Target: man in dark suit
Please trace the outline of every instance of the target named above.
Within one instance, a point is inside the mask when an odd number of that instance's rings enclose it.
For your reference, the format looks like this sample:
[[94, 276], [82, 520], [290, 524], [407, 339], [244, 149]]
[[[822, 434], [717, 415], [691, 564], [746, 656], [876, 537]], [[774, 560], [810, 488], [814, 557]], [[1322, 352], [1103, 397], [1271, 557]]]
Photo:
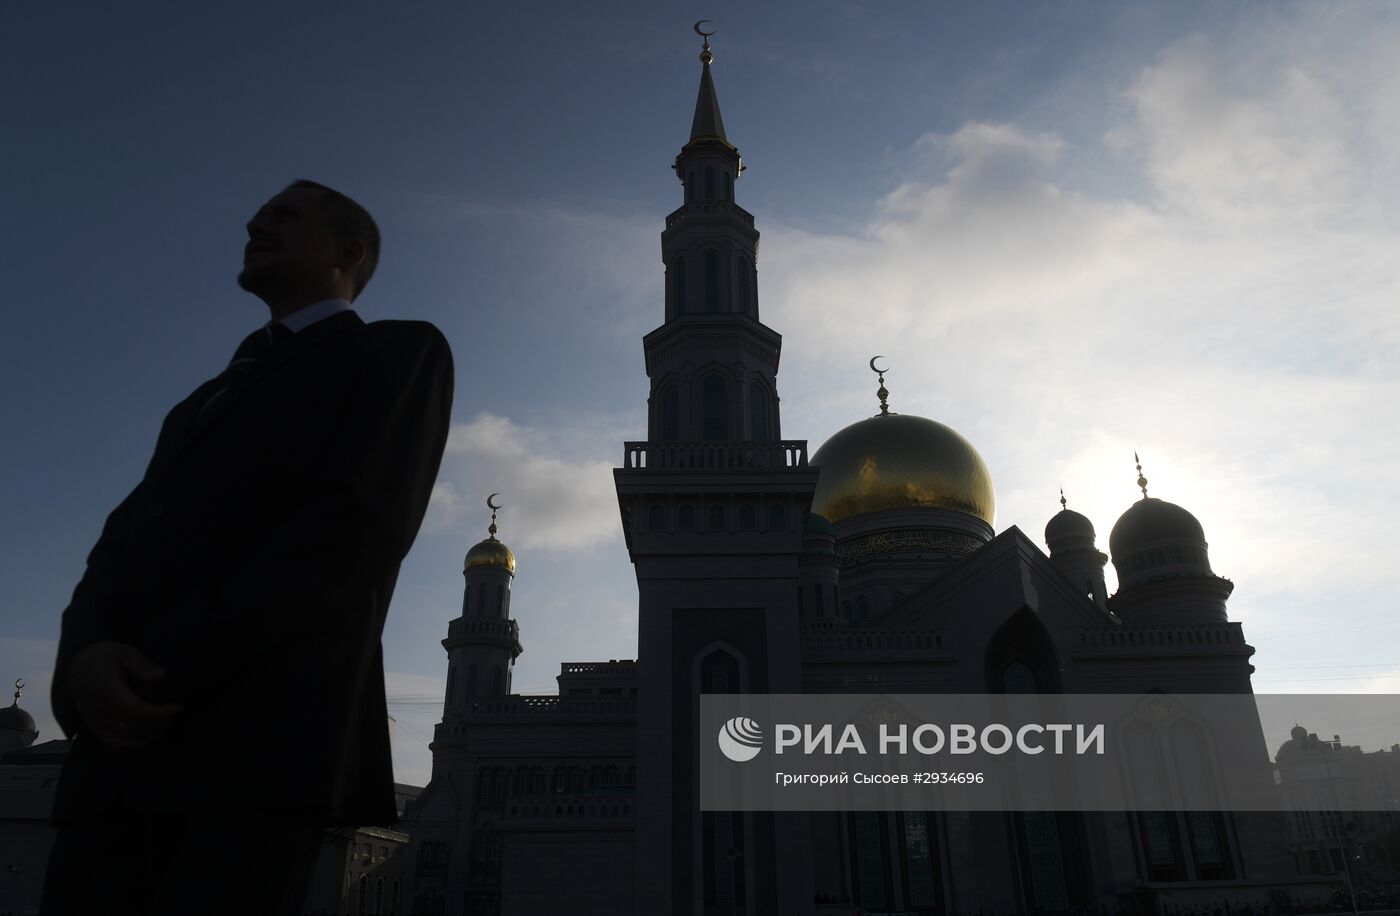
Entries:
[[228, 368], [192, 393], [168, 414], [143, 480], [109, 517], [64, 616], [51, 696], [55, 717], [74, 742], [57, 793], [53, 821], [59, 828], [46, 879], [43, 914], [299, 913], [326, 825], [389, 825], [396, 820], [380, 639], [395, 578], [425, 513], [447, 436], [453, 385], [451, 352], [440, 332], [425, 322], [363, 322], [350, 308], [378, 262], [379, 233], [369, 213], [347, 197], [316, 183], [299, 180], [271, 199], [251, 218], [239, 285], [267, 303], [272, 320], [243, 341]]

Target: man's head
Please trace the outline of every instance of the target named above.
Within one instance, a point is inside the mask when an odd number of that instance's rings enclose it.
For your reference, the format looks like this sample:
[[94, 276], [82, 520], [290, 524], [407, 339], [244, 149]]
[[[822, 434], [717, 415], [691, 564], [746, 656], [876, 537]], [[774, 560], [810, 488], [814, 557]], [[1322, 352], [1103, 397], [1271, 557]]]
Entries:
[[238, 277], [239, 286], [266, 301], [276, 317], [325, 298], [345, 298], [353, 301], [367, 284], [377, 265], [380, 245], [379, 231], [371, 215], [352, 199], [315, 181], [297, 180], [264, 204], [246, 225], [249, 241], [245, 249], [244, 266]]

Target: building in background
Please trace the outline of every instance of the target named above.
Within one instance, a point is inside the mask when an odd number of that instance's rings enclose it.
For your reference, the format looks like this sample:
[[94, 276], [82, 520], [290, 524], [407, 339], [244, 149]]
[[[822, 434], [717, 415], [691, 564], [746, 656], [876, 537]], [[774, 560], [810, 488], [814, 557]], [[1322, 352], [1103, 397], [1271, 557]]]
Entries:
[[[699, 696], [706, 693], [1251, 693], [1252, 648], [1226, 610], [1233, 585], [1213, 572], [1202, 527], [1188, 510], [1152, 496], [1138, 466], [1142, 496], [1117, 519], [1108, 541], [1120, 588], [1110, 597], [1092, 522], [1065, 505], [1045, 526], [1048, 554], [1015, 526], [996, 533], [993, 477], [972, 443], [938, 421], [896, 412], [882, 371], [872, 416], [854, 421], [811, 455], [804, 440], [783, 438], [777, 382], [782, 336], [761, 322], [757, 278], [759, 232], [734, 195], [743, 164], [722, 123], [706, 40], [691, 133], [673, 164], [684, 198], [661, 232], [666, 291], [661, 324], [643, 339], [648, 387], [648, 437], [626, 444], [614, 483], [639, 595], [638, 659], [563, 663], [555, 697], [513, 695], [510, 675], [523, 646], [509, 598], [517, 560], [492, 526], [466, 554], [462, 611], [447, 627], [447, 686], [442, 720], [434, 732], [432, 779], [410, 811], [412, 911], [427, 914], [785, 914], [1043, 912], [1263, 905], [1325, 896], [1326, 882], [1296, 880], [1280, 815], [1238, 817], [1226, 812], [1137, 814], [878, 812], [788, 814], [699, 811], [693, 747]], [[1166, 760], [1179, 723], [1137, 737], [1135, 751]]]
[[1367, 754], [1360, 746], [1344, 746], [1339, 735], [1325, 741], [1298, 724], [1277, 751], [1275, 770], [1277, 782], [1292, 808], [1289, 818], [1291, 847], [1300, 875], [1343, 875], [1356, 887], [1400, 881], [1400, 745]]

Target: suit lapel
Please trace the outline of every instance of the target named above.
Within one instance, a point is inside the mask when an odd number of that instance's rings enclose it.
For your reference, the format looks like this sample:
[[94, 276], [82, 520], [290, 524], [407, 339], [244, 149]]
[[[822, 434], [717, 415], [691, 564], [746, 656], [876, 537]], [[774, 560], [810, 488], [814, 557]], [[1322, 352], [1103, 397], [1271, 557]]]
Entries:
[[167, 453], [159, 463], [163, 469], [234, 407], [248, 391], [276, 376], [279, 370], [318, 347], [364, 326], [363, 320], [353, 311], [344, 311], [328, 317], [304, 329], [277, 346], [245, 377], [219, 395], [201, 411], [200, 406], [208, 400], [209, 389], [218, 379], [208, 381], [176, 408], [184, 432], [166, 448], [157, 447], [157, 458], [163, 452]]

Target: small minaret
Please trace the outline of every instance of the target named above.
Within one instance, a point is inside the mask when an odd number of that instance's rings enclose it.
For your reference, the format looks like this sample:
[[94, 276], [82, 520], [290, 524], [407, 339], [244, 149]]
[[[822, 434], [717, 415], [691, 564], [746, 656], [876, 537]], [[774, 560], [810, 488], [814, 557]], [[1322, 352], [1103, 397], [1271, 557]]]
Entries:
[[1134, 453], [1138, 473], [1137, 484], [1143, 496], [1120, 517], [1110, 533], [1110, 550], [1120, 585], [1109, 605], [1127, 624], [1173, 624], [1226, 623], [1226, 604], [1234, 584], [1214, 573], [1209, 562], [1208, 546], [1201, 523], [1183, 507], [1149, 496], [1140, 458]]
[[1064, 573], [1069, 580], [1082, 590], [1097, 607], [1107, 610], [1107, 595], [1105, 573], [1108, 556], [1097, 549], [1095, 541], [1095, 532], [1091, 521], [1082, 514], [1068, 509], [1064, 491], [1061, 487], [1060, 496], [1061, 511], [1047, 523], [1045, 537], [1052, 563]]
[[510, 692], [513, 665], [522, 651], [517, 622], [510, 618], [510, 591], [516, 568], [515, 558], [511, 550], [497, 538], [496, 511], [503, 507], [493, 502], [498, 494], [493, 493], [486, 500], [492, 514], [487, 538], [474, 545], [466, 554], [463, 571], [465, 582], [462, 615], [449, 623], [449, 636], [442, 643], [449, 656], [448, 683], [444, 709], [444, 720], [455, 718], [472, 699], [507, 696]]

